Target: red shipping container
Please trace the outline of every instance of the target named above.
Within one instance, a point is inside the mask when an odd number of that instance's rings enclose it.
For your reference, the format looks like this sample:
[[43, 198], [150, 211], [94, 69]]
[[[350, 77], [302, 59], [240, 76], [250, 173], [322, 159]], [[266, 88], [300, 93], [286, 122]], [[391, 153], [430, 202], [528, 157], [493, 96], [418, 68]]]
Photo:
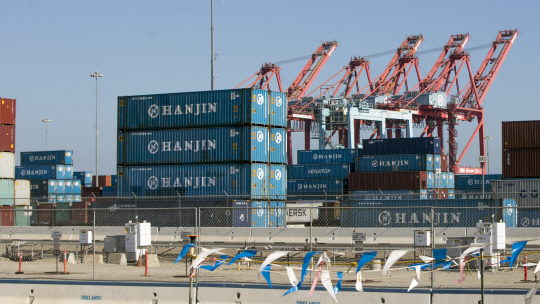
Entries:
[[16, 109], [16, 100], [12, 99], [0, 98], [0, 124], [15, 125]]
[[72, 205], [71, 216], [71, 220], [74, 224], [74, 225], [91, 223], [92, 221], [92, 213], [90, 212], [88, 210], [90, 204], [90, 200], [86, 200], [82, 202], [73, 202]]
[[444, 172], [448, 172], [448, 155], [444, 154], [441, 154], [441, 171]]
[[513, 121], [509, 122], [502, 122], [502, 131], [503, 149], [540, 149], [540, 121]]
[[56, 208], [56, 204], [54, 203], [39, 203], [38, 208], [38, 219], [39, 225], [54, 225], [54, 218], [55, 220], [54, 212], [54, 208]]
[[502, 173], [503, 179], [508, 178], [540, 178], [540, 149], [525, 149], [521, 150], [503, 150], [503, 154]]
[[411, 172], [363, 172], [349, 173], [348, 178], [348, 190], [408, 190], [427, 189], [427, 171], [413, 171]]
[[448, 190], [446, 189], [434, 189], [433, 193], [434, 195], [434, 199], [448, 199]]
[[13, 206], [0, 206], [0, 210], [1, 216], [0, 215], [1, 226], [14, 226], [14, 221], [15, 215]]
[[102, 195], [102, 187], [82, 187], [81, 190], [81, 196], [84, 198], [101, 197]]
[[0, 125], [0, 152], [8, 152], [15, 153], [15, 126], [13, 125]]
[[[111, 186], [112, 184], [112, 182], [111, 175], [103, 175], [98, 177], [98, 186], [102, 186], [100, 187], [107, 186]], [[93, 176], [92, 179], [92, 184], [94, 187], [95, 183], [95, 176]]]

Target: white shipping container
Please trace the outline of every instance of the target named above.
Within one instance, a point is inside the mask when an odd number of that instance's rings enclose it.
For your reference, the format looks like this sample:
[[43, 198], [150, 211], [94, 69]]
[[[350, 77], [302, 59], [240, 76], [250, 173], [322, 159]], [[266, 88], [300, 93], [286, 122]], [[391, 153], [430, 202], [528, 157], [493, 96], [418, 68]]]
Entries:
[[507, 198], [515, 199], [517, 207], [540, 207], [540, 179], [521, 179], [511, 180], [492, 181], [492, 196], [494, 199]]
[[15, 155], [14, 153], [6, 152], [0, 152], [0, 178], [3, 179], [14, 179], [15, 171]]
[[15, 200], [14, 202], [15, 206], [29, 206], [30, 204], [30, 191], [31, 187], [30, 182], [29, 180], [14, 180], [14, 196]]

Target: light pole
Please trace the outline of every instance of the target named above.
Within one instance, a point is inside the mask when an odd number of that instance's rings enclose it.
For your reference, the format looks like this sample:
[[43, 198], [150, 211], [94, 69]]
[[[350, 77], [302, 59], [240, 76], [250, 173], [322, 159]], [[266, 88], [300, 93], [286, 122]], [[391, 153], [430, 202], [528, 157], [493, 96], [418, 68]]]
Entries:
[[98, 187], [98, 87], [97, 82], [98, 78], [103, 77], [103, 74], [101, 74], [96, 71], [89, 76], [96, 78], [96, 121], [95, 125], [96, 133], [96, 141], [95, 145], [96, 149], [96, 171], [95, 175], [96, 177], [94, 186]]
[[487, 136], [485, 137], [487, 149], [487, 155], [488, 171], [488, 175], [489, 173], [489, 168], [490, 164], [489, 157], [489, 140], [493, 139], [492, 138], [491, 136]]
[[48, 122], [51, 122], [51, 120], [47, 118], [43, 119], [42, 122], [44, 122], [46, 126], [46, 152], [48, 149], [48, 145], [47, 141], [48, 135], [48, 128], [47, 126]]
[[210, 0], [211, 4], [211, 89], [213, 92], [214, 88], [214, 29], [215, 31], [213, 24], [213, 1], [215, 0]]

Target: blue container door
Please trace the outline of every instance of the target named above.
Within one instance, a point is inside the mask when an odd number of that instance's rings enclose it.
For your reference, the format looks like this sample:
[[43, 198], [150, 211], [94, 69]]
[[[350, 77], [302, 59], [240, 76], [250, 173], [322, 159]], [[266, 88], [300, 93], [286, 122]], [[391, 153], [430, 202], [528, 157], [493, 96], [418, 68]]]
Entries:
[[269, 182], [269, 170], [268, 165], [264, 164], [257, 164], [247, 164], [243, 165], [243, 172], [242, 176], [243, 184], [243, 188], [237, 190], [241, 191], [237, 194], [251, 195], [250, 196], [255, 199], [267, 199], [269, 195], [269, 191], [270, 187]]
[[455, 194], [454, 189], [448, 189], [448, 199], [455, 199]]
[[439, 154], [434, 154], [433, 159], [433, 170], [427, 170], [430, 171], [435, 171], [437, 169], [441, 169], [441, 155]]
[[287, 183], [287, 173], [286, 175], [287, 165], [270, 165], [270, 195], [269, 193], [271, 199], [282, 200], [286, 200], [287, 189], [286, 191]]
[[64, 202], [69, 203], [73, 202], [73, 195], [71, 194], [65, 194], [64, 197]]
[[435, 180], [434, 182], [435, 174], [432, 172], [427, 172], [427, 187], [425, 188], [435, 188]]
[[73, 202], [80, 202], [82, 201], [81, 196], [80, 194], [74, 194], [73, 197]]
[[67, 194], [73, 194], [73, 181], [71, 180], [64, 180], [65, 190], [64, 188], [64, 193]]
[[250, 203], [247, 201], [234, 201], [233, 204], [233, 227], [250, 227], [251, 225], [251, 216]]
[[64, 179], [73, 179], [73, 166], [71, 165], [64, 165], [65, 169], [65, 174]]
[[65, 181], [63, 180], [57, 180], [56, 183], [56, 194], [64, 194], [65, 192]]
[[269, 131], [267, 127], [253, 126], [255, 127], [244, 127], [244, 133], [243, 135], [244, 141], [242, 145], [243, 147], [243, 153], [244, 157], [239, 157], [245, 161], [262, 162], [268, 162], [269, 158], [269, 139]]
[[81, 194], [81, 181], [78, 179], [74, 179], [72, 182], [72, 193], [75, 194]]
[[455, 176], [453, 172], [448, 172], [447, 175], [447, 188], [450, 189], [454, 189], [455, 187]]
[[428, 198], [428, 194], [427, 189], [420, 189], [420, 199], [423, 200], [427, 200]]
[[270, 202], [269, 217], [270, 219], [268, 227], [286, 227], [286, 207], [285, 202], [273, 201]]
[[270, 119], [269, 117], [268, 92], [264, 90], [252, 89], [251, 92], [251, 107], [245, 107], [245, 115], [246, 119], [243, 121], [250, 121], [255, 124], [264, 125], [268, 125]]
[[64, 195], [62, 194], [57, 194], [56, 197], [56, 202], [60, 203], [63, 202], [64, 202]]
[[281, 127], [287, 127], [287, 98], [285, 93], [270, 91], [269, 94], [270, 116], [270, 120], [269, 124], [272, 126]]
[[251, 218], [251, 227], [268, 227], [268, 202], [262, 201], [253, 201], [251, 204], [252, 209]]
[[56, 165], [56, 179], [65, 179], [65, 166], [63, 165]]
[[506, 224], [506, 228], [516, 228], [517, 226], [517, 217], [516, 200], [506, 198], [508, 199], [503, 199], [502, 204], [503, 220]]
[[270, 128], [270, 163], [279, 163], [283, 164], [287, 163], [287, 137], [286, 139], [287, 134], [286, 129], [282, 128]]

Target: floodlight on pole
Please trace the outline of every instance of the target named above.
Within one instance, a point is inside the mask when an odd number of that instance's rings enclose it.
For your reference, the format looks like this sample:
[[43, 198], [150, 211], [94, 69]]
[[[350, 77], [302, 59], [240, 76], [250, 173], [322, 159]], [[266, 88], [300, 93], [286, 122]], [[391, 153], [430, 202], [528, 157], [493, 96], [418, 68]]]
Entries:
[[46, 126], [46, 152], [48, 149], [48, 141], [47, 143], [48, 137], [48, 129], [47, 125], [50, 121], [51, 123], [51, 120], [47, 118], [43, 119], [42, 122], [44, 122]]
[[94, 186], [98, 187], [98, 87], [97, 82], [98, 78], [103, 77], [103, 74], [99, 73], [96, 71], [89, 76], [92, 77], [96, 78], [96, 121], [95, 125], [96, 133], [95, 145], [96, 153], [96, 174], [95, 172], [96, 179], [95, 184]]

